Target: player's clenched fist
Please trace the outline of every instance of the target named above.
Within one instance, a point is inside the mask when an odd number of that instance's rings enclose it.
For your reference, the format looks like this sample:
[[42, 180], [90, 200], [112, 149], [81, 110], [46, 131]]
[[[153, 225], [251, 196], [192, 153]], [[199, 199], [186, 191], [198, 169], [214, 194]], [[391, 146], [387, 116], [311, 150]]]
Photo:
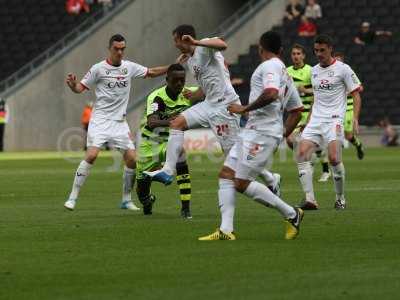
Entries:
[[245, 108], [247, 107], [237, 104], [230, 104], [227, 109], [231, 113], [240, 114], [244, 114], [245, 112]]
[[192, 36], [188, 35], [183, 35], [182, 37], [182, 41], [186, 43], [192, 45], [196, 45], [197, 43], [195, 42], [197, 42]]

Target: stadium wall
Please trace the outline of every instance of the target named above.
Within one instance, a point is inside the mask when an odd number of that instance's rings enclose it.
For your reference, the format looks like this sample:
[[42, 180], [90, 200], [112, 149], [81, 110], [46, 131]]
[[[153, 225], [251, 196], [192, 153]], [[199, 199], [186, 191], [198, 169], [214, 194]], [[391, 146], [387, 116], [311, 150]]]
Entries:
[[[10, 109], [10, 121], [6, 128], [5, 139], [6, 151], [45, 150], [70, 150], [68, 142], [81, 133], [77, 130], [80, 126], [80, 117], [85, 102], [95, 98], [93, 91], [80, 95], [73, 94], [65, 85], [65, 77], [67, 73], [74, 72], [81, 78], [91, 65], [105, 58], [107, 54], [107, 43], [110, 36], [115, 33], [122, 33], [127, 38], [127, 58], [148, 66], [165, 65], [173, 62], [178, 54], [171, 41], [171, 30], [180, 23], [190, 23], [196, 26], [200, 36], [215, 29], [217, 25], [239, 8], [246, 1], [240, 0], [176, 0], [172, 1], [158, 0], [136, 0], [123, 11], [57, 62], [41, 73], [7, 99]], [[151, 86], [151, 79], [133, 81], [134, 94], [138, 94]]]
[[239, 30], [233, 35], [227, 39], [228, 44], [229, 46], [224, 55], [226, 60], [230, 63], [235, 63], [239, 55], [248, 52], [250, 45], [257, 44], [259, 38], [265, 31], [270, 30], [273, 26], [281, 23], [287, 2], [285, 1], [277, 0], [272, 1], [262, 9], [252, 18], [241, 26]]

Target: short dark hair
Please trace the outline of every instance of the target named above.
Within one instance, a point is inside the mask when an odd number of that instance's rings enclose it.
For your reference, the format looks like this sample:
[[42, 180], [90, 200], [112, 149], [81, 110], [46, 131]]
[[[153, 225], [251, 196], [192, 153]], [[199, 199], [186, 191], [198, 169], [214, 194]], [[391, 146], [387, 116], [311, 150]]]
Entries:
[[329, 46], [333, 46], [333, 40], [329, 35], [325, 34], [320, 34], [322, 35], [319, 35], [315, 38], [314, 43], [323, 44], [325, 44]]
[[341, 57], [344, 61], [345, 57], [345, 56], [343, 52], [335, 52], [334, 55], [334, 57]]
[[306, 50], [305, 47], [297, 43], [296, 43], [291, 47], [291, 51], [294, 49], [300, 49], [304, 55], [306, 54]]
[[268, 31], [263, 34], [260, 38], [259, 42], [262, 48], [267, 51], [271, 52], [275, 54], [279, 54], [281, 50], [282, 46], [281, 36], [277, 33], [272, 31]]
[[120, 34], [116, 34], [112, 36], [111, 37], [109, 41], [109, 47], [111, 47], [114, 41], [117, 42], [121, 42], [126, 41], [124, 37]]
[[196, 33], [194, 27], [191, 25], [185, 24], [183, 24], [178, 26], [173, 30], [172, 34], [175, 35], [175, 34], [180, 38], [184, 35], [189, 35], [194, 38], [196, 38]]
[[167, 76], [169, 76], [172, 72], [177, 71], [181, 71], [185, 72], [185, 68], [180, 64], [176, 63], [177, 64], [172, 64], [168, 67], [167, 72]]

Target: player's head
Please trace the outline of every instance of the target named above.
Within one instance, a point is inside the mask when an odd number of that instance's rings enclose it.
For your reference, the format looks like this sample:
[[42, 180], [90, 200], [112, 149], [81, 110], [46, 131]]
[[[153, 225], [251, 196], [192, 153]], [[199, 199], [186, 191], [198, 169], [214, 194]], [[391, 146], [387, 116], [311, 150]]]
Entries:
[[184, 87], [185, 83], [185, 77], [186, 75], [185, 70], [183, 66], [179, 64], [173, 64], [171, 65], [170, 65], [167, 71], [167, 75], [166, 79], [168, 88], [173, 92], [176, 94], [180, 94], [182, 91]]
[[195, 39], [196, 39], [196, 33], [194, 27], [191, 25], [185, 24], [184, 24], [177, 26], [172, 32], [176, 48], [177, 48], [183, 53], [190, 53], [191, 51], [191, 46], [186, 43], [182, 41], [182, 36], [187, 35], [189, 35]]
[[124, 53], [126, 46], [126, 42], [125, 38], [121, 35], [119, 34], [115, 34], [110, 38], [109, 43], [110, 58], [113, 63], [120, 63], [124, 55]]
[[365, 33], [369, 31], [370, 29], [370, 23], [365, 21], [363, 23], [362, 21], [361, 28], [361, 32]]
[[282, 50], [282, 43], [280, 35], [277, 33], [272, 31], [268, 31], [263, 34], [260, 38], [259, 43], [259, 53], [262, 60], [268, 59], [271, 55], [280, 55]]
[[344, 53], [342, 52], [335, 52], [334, 57], [335, 59], [339, 61], [344, 62], [345, 58]]
[[294, 65], [299, 65], [299, 66], [304, 64], [305, 56], [306, 58], [306, 53], [305, 49], [302, 45], [295, 43], [291, 48], [291, 59]]
[[324, 34], [321, 34], [316, 37], [314, 41], [314, 52], [320, 63], [320, 64], [324, 65], [328, 65], [330, 62], [332, 58], [333, 46], [333, 42], [332, 38], [328, 35]]

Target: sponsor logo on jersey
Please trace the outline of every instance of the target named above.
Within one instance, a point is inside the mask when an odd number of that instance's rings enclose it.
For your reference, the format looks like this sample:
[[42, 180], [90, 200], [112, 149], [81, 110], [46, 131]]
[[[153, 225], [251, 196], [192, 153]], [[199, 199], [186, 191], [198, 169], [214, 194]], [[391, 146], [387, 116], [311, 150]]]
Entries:
[[332, 86], [330, 82], [328, 81], [330, 80], [323, 79], [319, 81], [321, 82], [320, 83], [318, 87], [319, 90], [332, 90]]
[[128, 87], [128, 83], [130, 83], [126, 80], [127, 81], [122, 81], [110, 82], [106, 83], [106, 86], [111, 89], [114, 88], [124, 88]]

